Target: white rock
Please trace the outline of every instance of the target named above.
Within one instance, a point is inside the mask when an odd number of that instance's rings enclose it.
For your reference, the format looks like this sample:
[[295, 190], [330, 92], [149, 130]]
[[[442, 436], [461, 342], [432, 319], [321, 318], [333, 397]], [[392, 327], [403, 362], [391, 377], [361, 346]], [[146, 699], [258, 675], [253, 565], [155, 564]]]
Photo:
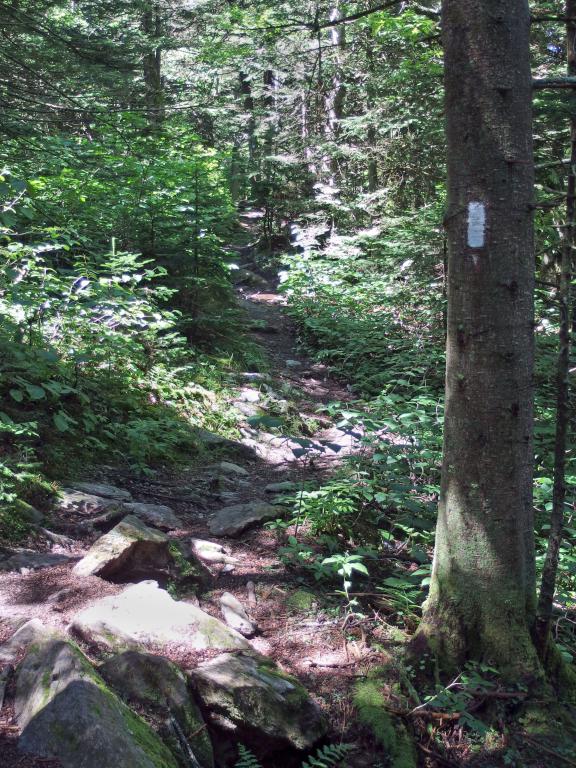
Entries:
[[227, 624], [234, 629], [246, 637], [251, 637], [257, 632], [257, 626], [249, 617], [241, 603], [235, 596], [228, 592], [224, 592], [220, 598], [220, 604], [222, 613]]
[[120, 595], [106, 597], [77, 615], [72, 622], [72, 630], [89, 642], [95, 642], [105, 647], [120, 650], [150, 646], [156, 647], [167, 645], [193, 650], [218, 649], [247, 649], [251, 646], [240, 634], [192, 604], [173, 600], [167, 592], [159, 588], [156, 582], [147, 581], [128, 587]]

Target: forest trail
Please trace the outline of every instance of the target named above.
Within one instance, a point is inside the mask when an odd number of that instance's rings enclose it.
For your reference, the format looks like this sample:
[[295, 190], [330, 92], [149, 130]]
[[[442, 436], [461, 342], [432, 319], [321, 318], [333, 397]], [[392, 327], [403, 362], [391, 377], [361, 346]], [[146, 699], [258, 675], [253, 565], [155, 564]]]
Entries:
[[[299, 525], [287, 527], [280, 521], [289, 514], [281, 493], [295, 493], [304, 483], [318, 485], [323, 477], [335, 470], [346, 454], [362, 451], [361, 435], [339, 429], [325, 410], [329, 403], [351, 399], [346, 387], [330, 375], [326, 367], [307, 358], [297, 347], [294, 327], [284, 310], [284, 299], [275, 287], [275, 279], [257, 278], [258, 287], [238, 286], [238, 298], [254, 341], [263, 350], [264, 371], [248, 371], [238, 376], [230, 403], [239, 425], [240, 440], [233, 442], [205, 434], [211, 450], [185, 469], [166, 470], [150, 478], [137, 477], [118, 467], [102, 467], [80, 480], [109, 484], [130, 492], [135, 502], [169, 505], [183, 525], [169, 535], [187, 545], [193, 537], [222, 544], [225, 563], [207, 563], [212, 576], [211, 588], [203, 594], [182, 596], [222, 620], [220, 597], [226, 592], [234, 594], [258, 628], [251, 647], [274, 660], [284, 672], [296, 675], [321, 707], [331, 725], [331, 738], [336, 742], [359, 739], [352, 715], [353, 688], [358, 679], [387, 659], [377, 615], [360, 617], [342, 611], [342, 596], [303, 577], [281, 558], [282, 548], [294, 534], [314, 548], [315, 543]], [[38, 534], [33, 550], [24, 550], [21, 571], [0, 573], [0, 642], [25, 619], [38, 618], [49, 626], [65, 631], [78, 613], [106, 595], [119, 594], [130, 579], [116, 584], [93, 575], [80, 579], [71, 570], [98, 536], [78, 535], [83, 517], [69, 512], [55, 513], [51, 527], [60, 532], [66, 529], [66, 539], [54, 541]], [[278, 522], [270, 528], [258, 523], [233, 536], [215, 535], [211, 523], [222, 508], [274, 504], [278, 514], [264, 516]], [[22, 761], [15, 749], [17, 735], [10, 708], [5, 706], [0, 723], [0, 746], [9, 757], [6, 768], [47, 764]], [[176, 645], [162, 651], [185, 670], [190, 669], [218, 652], [191, 652]], [[35, 569], [34, 556], [63, 557], [63, 564]], [[360, 750], [358, 755], [348, 759], [351, 766], [373, 765], [373, 759]], [[82, 649], [96, 663], [95, 649], [81, 642]], [[277, 418], [294, 429], [277, 430]], [[284, 490], [270, 488], [279, 483], [287, 484]]]

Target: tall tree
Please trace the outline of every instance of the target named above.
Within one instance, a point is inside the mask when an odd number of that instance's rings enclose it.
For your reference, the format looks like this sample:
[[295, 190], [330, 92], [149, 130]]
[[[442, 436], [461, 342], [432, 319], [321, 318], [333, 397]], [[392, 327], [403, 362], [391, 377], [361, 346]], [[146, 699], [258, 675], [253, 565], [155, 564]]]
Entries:
[[431, 588], [420, 632], [428, 640], [446, 669], [469, 658], [489, 660], [507, 672], [533, 671], [539, 665], [531, 637], [536, 603], [532, 500], [533, 362], [533, 167], [529, 36], [530, 18], [527, 0], [443, 0], [443, 23], [448, 166], [448, 208], [445, 219], [448, 241], [448, 303], [446, 405], [441, 496]]

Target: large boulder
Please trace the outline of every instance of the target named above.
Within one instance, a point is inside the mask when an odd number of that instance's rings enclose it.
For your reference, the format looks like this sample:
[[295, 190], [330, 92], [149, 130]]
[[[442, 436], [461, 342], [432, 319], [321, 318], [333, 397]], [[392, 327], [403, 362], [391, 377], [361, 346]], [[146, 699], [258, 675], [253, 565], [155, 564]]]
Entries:
[[18, 669], [16, 681], [15, 712], [18, 725], [23, 729], [19, 741], [19, 750], [46, 758], [57, 758], [63, 768], [178, 768], [177, 760], [152, 729], [129, 709], [105, 684], [92, 668], [86, 657], [69, 643], [61, 640], [50, 640], [30, 647], [24, 660]]
[[230, 650], [251, 648], [249, 644], [240, 634], [192, 604], [174, 600], [166, 591], [159, 588], [157, 582], [147, 581], [127, 588], [121, 594], [104, 598], [78, 614], [72, 622], [72, 630], [85, 640], [113, 650], [144, 649], [148, 646], [159, 647], [171, 646], [185, 651], [212, 649]]
[[169, 724], [170, 729], [164, 738], [173, 742], [175, 750], [180, 749], [185, 755], [189, 748], [202, 768], [214, 768], [214, 759], [212, 745], [200, 710], [190, 696], [187, 679], [183, 672], [166, 658], [149, 654], [129, 651], [109, 659], [99, 668], [99, 672], [106, 682], [129, 704], [135, 704], [154, 715], [161, 715]]
[[126, 511], [142, 520], [147, 525], [166, 531], [178, 529], [183, 527], [183, 523], [170, 507], [166, 505], [133, 502], [123, 505]]
[[191, 673], [191, 684], [202, 706], [214, 726], [228, 732], [233, 731], [235, 740], [249, 747], [260, 757], [288, 749], [308, 750], [327, 733], [327, 728], [318, 707], [309, 697], [306, 691], [296, 679], [281, 672], [270, 660], [252, 653], [223, 654], [208, 662], [202, 664]]
[[103, 578], [124, 580], [132, 578], [147, 577], [168, 573], [171, 560], [169, 548], [169, 541], [165, 535], [148, 527], [135, 516], [127, 516], [109, 532], [97, 539], [88, 552], [74, 567], [73, 572], [80, 576], [98, 575]]
[[263, 522], [277, 518], [280, 514], [277, 507], [265, 502], [251, 502], [244, 504], [239, 504], [225, 507], [219, 510], [209, 521], [209, 529], [212, 534], [218, 536], [235, 536], [247, 529]]

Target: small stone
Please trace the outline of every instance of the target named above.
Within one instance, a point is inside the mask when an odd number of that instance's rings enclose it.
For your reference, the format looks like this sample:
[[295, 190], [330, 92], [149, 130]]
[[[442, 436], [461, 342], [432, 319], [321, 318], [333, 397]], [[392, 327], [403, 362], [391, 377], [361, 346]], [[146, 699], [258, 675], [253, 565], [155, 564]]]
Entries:
[[228, 592], [224, 592], [220, 598], [220, 607], [225, 620], [228, 625], [246, 637], [252, 637], [257, 631], [257, 626], [249, 617], [241, 603], [235, 596]]
[[285, 361], [285, 363], [286, 367], [291, 368], [298, 368], [302, 366], [302, 363], [299, 361], [290, 359]]
[[122, 501], [130, 501], [132, 497], [130, 492], [105, 483], [89, 482], [76, 482], [71, 484], [71, 488], [89, 495]]

